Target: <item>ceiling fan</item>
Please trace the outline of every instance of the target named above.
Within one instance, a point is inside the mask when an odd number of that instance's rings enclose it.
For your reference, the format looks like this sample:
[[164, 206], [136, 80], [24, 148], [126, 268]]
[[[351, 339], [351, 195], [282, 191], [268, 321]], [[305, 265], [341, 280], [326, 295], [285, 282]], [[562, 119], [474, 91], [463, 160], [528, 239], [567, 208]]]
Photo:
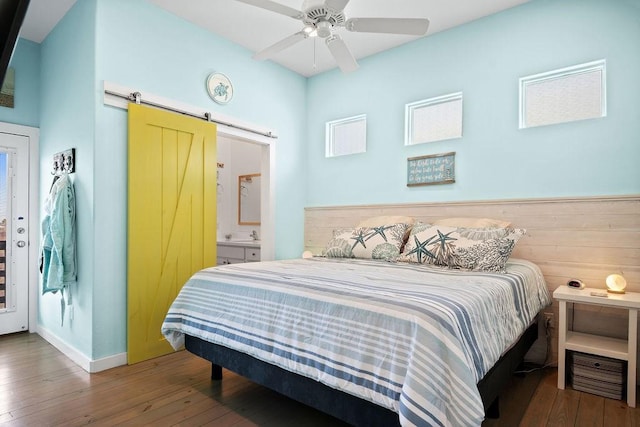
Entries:
[[255, 54], [253, 58], [257, 60], [263, 60], [271, 58], [277, 53], [305, 39], [316, 36], [324, 39], [329, 50], [341, 70], [346, 73], [356, 70], [359, 66], [354, 57], [336, 30], [342, 27], [351, 32], [384, 33], [420, 36], [426, 34], [429, 23], [429, 19], [413, 18], [356, 18], [346, 19], [344, 9], [350, 0], [304, 0], [301, 11], [295, 9], [270, 0], [236, 0], [238, 1], [290, 17], [302, 21], [304, 25], [302, 30], [278, 42]]

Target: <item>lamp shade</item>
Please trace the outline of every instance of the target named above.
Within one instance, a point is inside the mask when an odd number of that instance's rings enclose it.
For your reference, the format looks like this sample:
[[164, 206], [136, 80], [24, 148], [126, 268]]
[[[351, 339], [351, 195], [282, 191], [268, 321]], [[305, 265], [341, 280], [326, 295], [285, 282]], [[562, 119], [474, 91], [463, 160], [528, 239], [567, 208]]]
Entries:
[[625, 289], [627, 284], [623, 276], [616, 274], [610, 274], [606, 279], [606, 284], [609, 292], [614, 293], [625, 293]]

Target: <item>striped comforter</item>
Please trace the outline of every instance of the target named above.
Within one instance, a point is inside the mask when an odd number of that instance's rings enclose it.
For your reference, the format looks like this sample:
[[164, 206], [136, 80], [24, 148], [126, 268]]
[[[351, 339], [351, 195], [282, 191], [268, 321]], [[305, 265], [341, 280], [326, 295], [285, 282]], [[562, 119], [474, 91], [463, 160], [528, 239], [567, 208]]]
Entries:
[[542, 274], [534, 264], [520, 260], [509, 260], [506, 274], [455, 271], [417, 265], [366, 260], [313, 258], [219, 266], [199, 271], [187, 282], [167, 313], [161, 332], [175, 349], [181, 348], [185, 333], [232, 348], [368, 400], [399, 413], [401, 426], [432, 425], [455, 426], [480, 425], [484, 417], [483, 405], [476, 384], [529, 325], [540, 309], [551, 303]]

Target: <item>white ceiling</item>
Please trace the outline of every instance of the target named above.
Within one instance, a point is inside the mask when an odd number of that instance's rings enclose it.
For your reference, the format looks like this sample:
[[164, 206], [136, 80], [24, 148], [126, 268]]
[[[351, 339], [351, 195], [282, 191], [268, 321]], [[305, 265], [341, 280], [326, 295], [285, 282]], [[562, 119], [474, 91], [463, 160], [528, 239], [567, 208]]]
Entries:
[[33, 41], [37, 43], [41, 43], [60, 20], [75, 3], [77, 0], [31, 0], [29, 6], [25, 20], [21, 29], [20, 37]]
[[[146, 0], [186, 20], [247, 48], [252, 52], [257, 52], [302, 29], [301, 21], [232, 0]], [[427, 36], [530, 1], [522, 0], [351, 0], [344, 10], [347, 18], [368, 17], [429, 18], [430, 24]], [[309, 38], [277, 54], [272, 60], [304, 76], [310, 76], [337, 67], [323, 41], [316, 38]], [[32, 0], [20, 37], [40, 43], [56, 24], [73, 5], [76, 0]], [[372, 34], [350, 32], [342, 28], [339, 33], [355, 57], [359, 59], [394, 47], [415, 40], [415, 36]], [[274, 0], [280, 3], [299, 10], [303, 0]]]

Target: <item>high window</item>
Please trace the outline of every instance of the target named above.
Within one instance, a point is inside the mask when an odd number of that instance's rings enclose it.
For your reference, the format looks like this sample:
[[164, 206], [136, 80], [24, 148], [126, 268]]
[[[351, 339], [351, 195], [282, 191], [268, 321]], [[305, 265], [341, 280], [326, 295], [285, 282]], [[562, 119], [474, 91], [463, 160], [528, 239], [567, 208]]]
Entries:
[[462, 102], [463, 104], [462, 92], [459, 92], [410, 103], [405, 105], [405, 145], [411, 145], [450, 139], [462, 137]]
[[328, 122], [326, 125], [326, 156], [331, 157], [366, 152], [366, 115], [359, 115], [351, 117]]
[[520, 78], [520, 113], [519, 128], [526, 128], [602, 117], [606, 117], [606, 60], [601, 60]]

